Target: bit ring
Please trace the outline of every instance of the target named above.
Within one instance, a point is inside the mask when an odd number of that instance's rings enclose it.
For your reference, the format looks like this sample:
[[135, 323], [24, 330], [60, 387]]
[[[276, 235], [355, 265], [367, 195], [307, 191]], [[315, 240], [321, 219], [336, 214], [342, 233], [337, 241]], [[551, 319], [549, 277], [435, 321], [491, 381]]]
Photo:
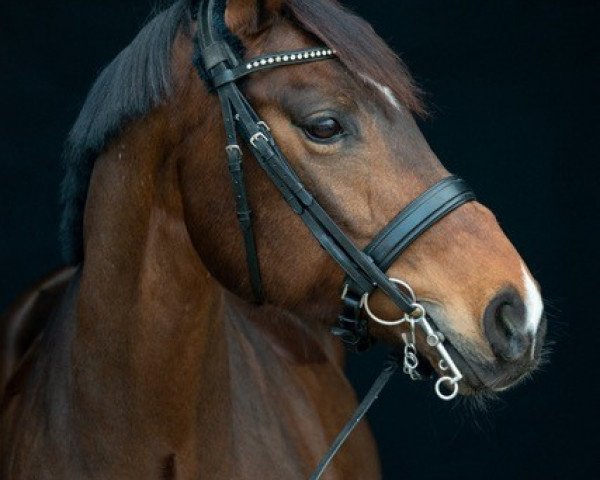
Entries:
[[[435, 391], [439, 398], [443, 400], [448, 401], [454, 399], [458, 393], [459, 388], [458, 383], [456, 380], [448, 376], [445, 376], [438, 379], [435, 384]], [[447, 383], [450, 388], [450, 393], [444, 393], [441, 389], [442, 384]]]
[[[379, 317], [374, 314], [370, 308], [369, 301], [370, 293], [365, 293], [361, 300], [361, 306], [364, 307], [365, 311], [370, 318], [376, 322], [386, 326], [393, 326], [398, 325], [405, 322], [410, 318], [406, 312], [401, 318], [394, 320], [386, 320]], [[409, 294], [411, 298], [412, 303], [416, 302], [416, 298], [414, 292], [410, 286], [405, 282], [399, 279], [390, 277], [389, 280], [394, 283], [404, 288]], [[423, 307], [419, 307], [424, 311]]]

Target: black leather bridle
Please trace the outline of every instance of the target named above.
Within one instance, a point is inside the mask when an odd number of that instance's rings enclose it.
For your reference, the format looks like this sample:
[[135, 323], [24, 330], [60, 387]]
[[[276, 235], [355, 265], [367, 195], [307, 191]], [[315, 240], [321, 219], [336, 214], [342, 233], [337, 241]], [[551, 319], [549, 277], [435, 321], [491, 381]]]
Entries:
[[[201, 0], [198, 5], [197, 16], [198, 26], [196, 64], [201, 76], [218, 96], [221, 104], [227, 143], [225, 149], [234, 189], [236, 209], [244, 240], [248, 267], [254, 297], [258, 303], [264, 299], [257, 252], [252, 227], [252, 217], [246, 190], [242, 166], [242, 151], [238, 139], [238, 134], [260, 165], [292, 209], [302, 220], [321, 245], [346, 273], [342, 297], [344, 308], [332, 333], [340, 337], [348, 348], [355, 351], [365, 351], [371, 344], [367, 321], [362, 314], [365, 299], [376, 287], [384, 292], [401, 311], [406, 312], [406, 318], [412, 327], [418, 322], [424, 327], [430, 344], [443, 353], [443, 336], [430, 327], [431, 321], [423, 308], [410, 293], [397, 287], [398, 281], [390, 280], [385, 272], [402, 252], [425, 231], [442, 218], [465, 203], [474, 200], [475, 196], [464, 181], [456, 177], [448, 177], [434, 185], [404, 208], [375, 238], [364, 250], [360, 250], [341, 230], [305, 187], [277, 145], [266, 123], [260, 119], [238, 87], [237, 81], [257, 71], [282, 66], [334, 59], [337, 53], [326, 47], [321, 47], [273, 53], [244, 61], [237, 55], [222, 30], [215, 26], [215, 18], [224, 13], [217, 11], [217, 0]], [[393, 355], [382, 373], [311, 478], [318, 478], [357, 422], [363, 416], [398, 365], [398, 357]], [[446, 353], [443, 357], [447, 363], [451, 361]]]

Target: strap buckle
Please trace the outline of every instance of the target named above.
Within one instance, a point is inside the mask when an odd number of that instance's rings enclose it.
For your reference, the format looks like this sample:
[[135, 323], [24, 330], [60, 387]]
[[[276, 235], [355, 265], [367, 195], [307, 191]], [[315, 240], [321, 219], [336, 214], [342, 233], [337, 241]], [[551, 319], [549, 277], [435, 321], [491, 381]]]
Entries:
[[257, 125], [264, 127], [263, 128], [266, 132], [270, 132], [271, 130], [271, 129], [267, 123], [261, 120], [257, 122]]
[[228, 159], [228, 168], [231, 174], [232, 173], [240, 172], [242, 168], [241, 161], [243, 156], [242, 151], [239, 145], [236, 144], [226, 145], [225, 149]]
[[261, 131], [252, 135], [250, 139], [249, 138], [249, 143], [256, 149], [258, 148], [256, 144], [257, 141], [262, 138], [266, 143], [269, 143], [269, 141], [265, 134]]

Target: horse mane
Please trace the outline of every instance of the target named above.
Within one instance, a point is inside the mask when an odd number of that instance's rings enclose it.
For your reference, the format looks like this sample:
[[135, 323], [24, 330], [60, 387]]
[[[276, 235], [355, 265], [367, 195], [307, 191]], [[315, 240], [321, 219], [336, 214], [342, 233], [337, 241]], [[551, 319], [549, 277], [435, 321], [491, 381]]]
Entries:
[[144, 26], [134, 40], [112, 60], [95, 81], [85, 101], [81, 111], [68, 137], [64, 154], [65, 174], [62, 184], [61, 201], [63, 208], [61, 223], [61, 240], [65, 259], [70, 263], [79, 263], [83, 257], [83, 216], [88, 189], [95, 159], [110, 140], [117, 136], [127, 123], [148, 113], [171, 93], [171, 56], [173, 42], [183, 19], [188, 17], [187, 0], [178, 0], [168, 8], [158, 14]]
[[[96, 158], [111, 140], [117, 136], [128, 123], [147, 114], [171, 94], [171, 60], [173, 43], [182, 22], [190, 20], [190, 7], [198, 0], [175, 0], [171, 6], [156, 15], [138, 34], [132, 42], [113, 59], [96, 80], [68, 137], [64, 154], [65, 172], [61, 192], [63, 211], [60, 230], [64, 257], [72, 265], [83, 260], [83, 216], [91, 175]], [[285, 13], [302, 28], [336, 51], [340, 60], [352, 72], [386, 86], [404, 106], [417, 113], [423, 113], [419, 93], [403, 63], [365, 21], [340, 5], [337, 0], [284, 0]], [[221, 0], [219, 11], [224, 12], [225, 0]], [[222, 17], [216, 20], [226, 28]]]

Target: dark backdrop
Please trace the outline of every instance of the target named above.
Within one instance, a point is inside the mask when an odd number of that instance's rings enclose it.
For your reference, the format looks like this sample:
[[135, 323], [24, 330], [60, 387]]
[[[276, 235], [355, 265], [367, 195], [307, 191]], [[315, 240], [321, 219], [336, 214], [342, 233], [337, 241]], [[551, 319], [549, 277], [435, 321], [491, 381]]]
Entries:
[[[449, 169], [469, 179], [483, 202], [490, 206], [542, 285], [550, 319], [550, 336], [555, 342], [550, 362], [533, 380], [505, 394], [484, 413], [470, 412], [468, 406], [445, 404], [435, 398], [430, 385], [413, 385], [403, 378], [396, 378], [369, 416], [381, 449], [385, 479], [490, 478], [591, 478], [597, 475], [598, 390], [597, 381], [598, 331], [594, 303], [598, 298], [597, 263], [598, 179], [598, 116], [597, 25], [600, 18], [598, 1], [568, 0], [463, 0], [374, 0], [349, 2], [401, 54], [428, 95], [433, 117], [421, 125], [432, 146]], [[89, 87], [101, 68], [131, 40], [155, 4], [147, 0], [61, 1], [5, 0], [0, 9], [0, 175], [0, 308], [5, 307], [15, 295], [42, 274], [61, 264], [57, 239], [61, 146]], [[361, 395], [377, 372], [381, 351], [362, 357], [351, 357], [349, 371]]]

